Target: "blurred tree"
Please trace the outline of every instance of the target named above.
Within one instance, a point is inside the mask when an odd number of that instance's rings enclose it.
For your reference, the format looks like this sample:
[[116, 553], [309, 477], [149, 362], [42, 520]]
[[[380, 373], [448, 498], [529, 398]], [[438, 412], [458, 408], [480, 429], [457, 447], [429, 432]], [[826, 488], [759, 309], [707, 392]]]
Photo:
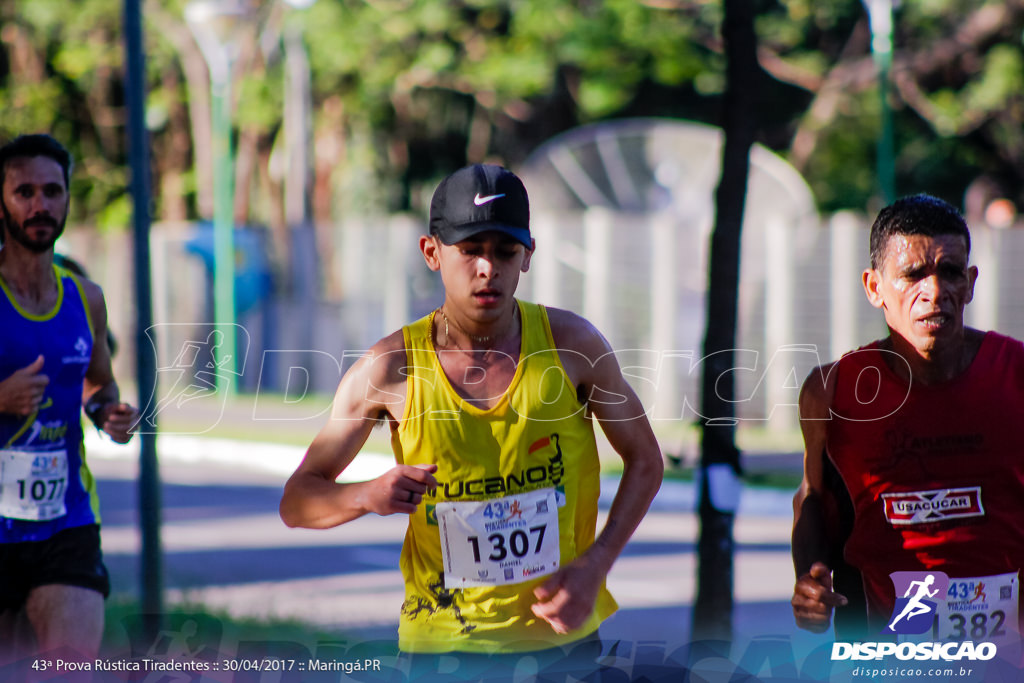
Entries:
[[51, 0], [34, 0], [30, 2], [7, 2], [0, 7], [0, 37], [5, 51], [0, 92], [0, 107], [4, 112], [0, 130], [5, 138], [25, 132], [50, 132], [65, 143], [79, 162], [71, 189], [76, 201], [72, 205], [72, 220], [80, 221], [87, 217], [101, 227], [127, 225], [129, 205], [126, 196], [126, 170], [124, 164], [124, 143], [120, 69], [123, 52], [116, 40], [120, 24], [120, 5], [102, 0], [84, 0], [74, 6], [75, 21], [69, 21], [67, 3]]
[[[1021, 75], [1022, 71], [1021, 31], [1024, 26], [1024, 3], [1020, 0], [905, 0], [896, 7], [892, 76], [895, 90], [897, 167], [897, 194], [927, 191], [941, 195], [959, 205], [971, 180], [988, 173], [1019, 192], [1024, 184]], [[777, 3], [774, 12], [763, 13], [758, 25], [761, 65], [778, 80], [803, 90], [811, 98], [797, 97], [802, 111], [793, 111], [788, 126], [793, 126], [789, 158], [807, 177], [823, 209], [864, 208], [873, 192], [874, 140], [879, 131], [878, 100], [867, 19], [860, 2], [791, 0]]]
[[170, 220], [199, 216], [209, 219], [213, 213], [212, 149], [209, 80], [206, 63], [183, 18], [183, 3], [166, 3], [159, 0], [145, 0], [144, 15], [146, 19], [151, 79], [147, 116], [155, 150], [155, 182], [160, 194], [158, 217]]
[[[691, 12], [667, 12], [628, 0], [578, 3], [565, 0], [502, 2], [471, 0], [441, 3], [430, 0], [345, 0], [317, 3], [301, 16], [310, 47], [316, 99], [332, 105], [321, 109], [318, 135], [335, 140], [328, 148], [336, 152], [334, 174], [348, 209], [383, 211], [421, 207], [435, 181], [460, 165], [490, 158], [514, 165], [549, 136], [585, 122], [616, 114], [633, 101], [646, 80], [676, 87], [694, 80], [706, 69], [703, 46], [692, 35], [702, 26], [714, 31], [714, 9], [705, 3], [694, 3]], [[704, 23], [692, 21], [694, 14], [708, 15]]]
[[[348, 212], [422, 211], [434, 182], [457, 165], [487, 159], [515, 165], [544, 140], [575, 125], [606, 118], [654, 114], [716, 123], [725, 82], [720, 3], [703, 0], [321, 0], [305, 11], [287, 11], [280, 1], [267, 1], [261, 37], [252, 40], [237, 63], [238, 217], [283, 229], [281, 173], [283, 75], [278, 38], [286, 23], [301, 29], [310, 51], [315, 117], [314, 216], [322, 222]], [[967, 184], [982, 173], [1019, 192], [1024, 188], [1024, 135], [1022, 103], [1024, 0], [903, 0], [897, 11], [893, 73], [897, 148], [897, 188], [902, 193], [926, 189], [959, 203]], [[107, 0], [10, 0], [0, 5], [0, 135], [47, 129], [68, 143], [80, 163], [73, 187], [75, 219], [106, 227], [126, 225], [120, 8]], [[807, 177], [824, 209], [862, 208], [872, 199], [878, 101], [865, 11], [861, 0], [755, 0], [760, 65], [769, 75], [755, 138], [787, 156]], [[183, 0], [145, 0], [150, 86], [148, 123], [153, 140], [154, 218], [182, 219], [212, 214], [207, 74], [204, 63], [182, 19]]]
[[734, 395], [734, 376], [740, 277], [741, 237], [749, 175], [749, 158], [754, 139], [763, 73], [758, 65], [754, 10], [749, 0], [725, 0], [721, 35], [727, 56], [726, 89], [721, 119], [724, 135], [719, 183], [715, 195], [715, 225], [710, 244], [706, 327], [702, 353], [703, 365], [701, 400], [701, 454], [698, 505], [701, 527], [698, 543], [698, 588], [692, 616], [692, 633], [696, 640], [732, 639], [734, 524], [736, 502], [730, 496], [739, 489], [740, 453], [735, 440], [737, 422]]

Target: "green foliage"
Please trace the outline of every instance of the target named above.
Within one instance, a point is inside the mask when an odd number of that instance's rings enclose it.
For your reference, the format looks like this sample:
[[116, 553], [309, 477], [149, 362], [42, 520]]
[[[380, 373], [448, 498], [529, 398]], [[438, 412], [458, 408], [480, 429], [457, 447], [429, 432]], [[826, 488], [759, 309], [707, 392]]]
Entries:
[[827, 211], [850, 207], [866, 207], [870, 198], [876, 193], [876, 147], [874, 143], [879, 133], [878, 100], [877, 92], [869, 92], [849, 102], [846, 110], [822, 134], [818, 146], [828, 152], [813, 155], [804, 174], [814, 191], [820, 209]]
[[0, 109], [5, 113], [0, 123], [5, 138], [10, 138], [22, 133], [51, 130], [59, 113], [52, 105], [62, 95], [60, 85], [52, 80], [41, 84], [21, 84], [15, 83], [0, 91]]
[[97, 228], [102, 232], [126, 230], [131, 226], [132, 210], [131, 200], [129, 194], [123, 194], [106, 202], [98, 212], [95, 220]]
[[274, 130], [280, 123], [283, 106], [283, 89], [280, 68], [275, 68], [269, 73], [252, 74], [244, 78], [237, 84], [238, 94], [238, 101], [245, 104], [237, 108], [234, 119], [238, 126], [254, 126], [262, 130]]
[[[347, 120], [390, 144], [410, 143], [409, 133], [423, 129], [421, 119], [411, 126], [410, 113], [436, 119], [449, 115], [454, 118], [430, 126], [440, 137], [425, 145], [445, 144], [434, 160], [410, 158], [408, 170], [395, 166], [393, 160], [377, 157], [367, 172], [393, 176], [403, 174], [430, 179], [466, 161], [465, 150], [451, 149], [452, 140], [468, 141], [472, 117], [464, 117], [465, 106], [438, 106], [438, 93], [445, 93], [453, 104], [468, 95], [474, 98], [476, 107], [496, 128], [511, 125], [504, 118], [509, 111], [529, 120], [555, 88], [558, 71], [574, 74], [569, 93], [579, 122], [612, 116], [631, 104], [646, 81], [677, 87], [707, 70], [702, 49], [687, 38], [697, 29], [686, 13], [656, 9], [631, 0], [581, 4], [564, 0], [524, 0], [505, 2], [475, 0], [441, 3], [432, 0], [319, 2], [301, 16], [313, 67], [315, 97], [320, 101], [337, 96], [343, 100]], [[497, 148], [488, 151], [493, 155], [520, 158], [530, 150]], [[419, 100], [429, 101], [432, 107], [425, 110], [413, 104]]]
[[77, 162], [72, 187], [72, 222], [91, 222], [96, 211], [102, 210], [124, 192], [123, 149], [120, 102], [115, 101], [122, 71], [123, 50], [114, 37], [120, 34], [120, 4], [101, 0], [85, 0], [71, 4], [58, 0], [18, 0], [7, 5], [14, 19], [3, 26], [5, 46], [8, 50], [8, 70], [0, 73], [0, 107], [4, 112], [0, 133], [5, 138], [28, 132], [51, 132], [68, 147]]
[[996, 45], [986, 56], [980, 77], [971, 80], [964, 88], [964, 97], [967, 110], [979, 110], [986, 113], [995, 113], [1004, 109], [1008, 101], [1019, 97], [1022, 83], [1024, 83], [1024, 68], [1022, 68], [1022, 55], [1019, 46], [1003, 45]]
[[[545, 139], [573, 125], [628, 115], [676, 116], [719, 125], [726, 73], [720, 35], [722, 3], [708, 1], [576, 0], [320, 0], [305, 10], [283, 9], [283, 25], [301, 29], [311, 63], [315, 126], [340, 135], [343, 154], [330, 168], [342, 210], [423, 208], [424, 188], [459, 164], [485, 157], [515, 164]], [[895, 11], [895, 69], [916, 86], [918, 101], [903, 102], [894, 94], [899, 188], [934, 185], [960, 192], [978, 173], [992, 173], [1024, 187], [1024, 158], [1022, 20], [1021, 0], [907, 0]], [[108, 0], [12, 0], [2, 8], [5, 60], [0, 60], [0, 135], [47, 129], [66, 142], [79, 163], [73, 188], [74, 220], [114, 229], [125, 222], [125, 150], [121, 3]], [[760, 140], [784, 154], [798, 131], [814, 131], [814, 143], [802, 169], [824, 209], [863, 208], [875, 193], [875, 138], [879, 129], [876, 85], [860, 77], [847, 82], [826, 120], [816, 121], [808, 109], [831, 73], [869, 60], [864, 4], [859, 0], [759, 0], [756, 28], [768, 76], [763, 79]], [[171, 29], [183, 30], [183, 0], [160, 0], [146, 6], [163, 14], [146, 22], [149, 107], [147, 122], [156, 150], [180, 143], [182, 109], [192, 102], [178, 39], [170, 39]], [[284, 74], [281, 49], [254, 59], [234, 85], [239, 102], [235, 124], [258, 133], [262, 150], [277, 143], [283, 126]], [[995, 33], [944, 58], [934, 46], [949, 43], [978, 12], [1005, 9], [1009, 18]], [[157, 157], [155, 172], [176, 174], [190, 194], [197, 182], [191, 166], [169, 168]]]

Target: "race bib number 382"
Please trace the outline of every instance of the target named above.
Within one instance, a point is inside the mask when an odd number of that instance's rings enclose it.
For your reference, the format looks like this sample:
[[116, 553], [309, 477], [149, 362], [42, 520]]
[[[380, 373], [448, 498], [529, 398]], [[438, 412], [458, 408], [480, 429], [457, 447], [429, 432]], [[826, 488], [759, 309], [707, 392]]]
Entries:
[[558, 568], [560, 556], [556, 490], [549, 488], [482, 501], [438, 503], [436, 507], [445, 572], [445, 584], [447, 588], [516, 584], [554, 572]]
[[1018, 572], [998, 575], [966, 578], [950, 578], [945, 600], [938, 603], [933, 636], [945, 641], [984, 640], [994, 642], [1000, 645], [1017, 645], [1020, 641], [1018, 630], [1018, 607], [1020, 591]]
[[64, 515], [66, 511], [64, 496], [68, 480], [68, 464], [66, 454], [62, 451], [39, 452], [0, 450], [0, 516], [17, 519], [36, 521], [47, 521]]

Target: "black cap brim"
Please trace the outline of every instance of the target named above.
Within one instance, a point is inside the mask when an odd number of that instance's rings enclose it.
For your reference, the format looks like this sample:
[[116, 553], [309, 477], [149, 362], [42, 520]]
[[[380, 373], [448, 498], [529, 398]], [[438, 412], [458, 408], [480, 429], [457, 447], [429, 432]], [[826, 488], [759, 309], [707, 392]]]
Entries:
[[491, 231], [506, 234], [522, 244], [528, 249], [533, 249], [533, 245], [530, 230], [496, 223], [484, 222], [458, 226], [446, 226], [444, 230], [434, 230], [437, 236], [445, 245], [452, 245], [470, 238], [478, 234]]

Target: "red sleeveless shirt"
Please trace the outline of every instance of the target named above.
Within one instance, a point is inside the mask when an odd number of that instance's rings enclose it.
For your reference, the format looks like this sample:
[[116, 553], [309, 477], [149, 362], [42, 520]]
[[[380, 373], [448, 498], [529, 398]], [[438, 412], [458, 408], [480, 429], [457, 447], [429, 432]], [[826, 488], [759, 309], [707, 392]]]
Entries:
[[989, 331], [969, 369], [950, 382], [929, 386], [902, 379], [885, 363], [906, 363], [897, 354], [880, 349], [878, 342], [844, 355], [833, 369], [838, 374], [827, 435], [827, 451], [848, 488], [855, 512], [854, 528], [845, 548], [845, 559], [862, 572], [870, 617], [889, 618], [895, 599], [890, 572], [935, 569], [956, 578], [1016, 572], [1024, 567], [1024, 343]]

